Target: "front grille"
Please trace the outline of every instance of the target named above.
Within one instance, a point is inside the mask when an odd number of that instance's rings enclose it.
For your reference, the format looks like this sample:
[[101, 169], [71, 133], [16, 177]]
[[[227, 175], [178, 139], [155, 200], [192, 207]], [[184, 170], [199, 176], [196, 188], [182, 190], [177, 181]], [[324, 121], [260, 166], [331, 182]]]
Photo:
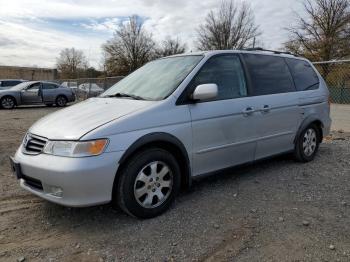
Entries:
[[24, 175], [22, 175], [22, 179], [24, 180], [26, 185], [35, 189], [42, 190], [43, 190], [43, 187], [41, 181]]
[[28, 133], [23, 141], [24, 153], [29, 154], [34, 154], [32, 155], [39, 154], [43, 151], [43, 150], [48, 140], [45, 138], [31, 134]]

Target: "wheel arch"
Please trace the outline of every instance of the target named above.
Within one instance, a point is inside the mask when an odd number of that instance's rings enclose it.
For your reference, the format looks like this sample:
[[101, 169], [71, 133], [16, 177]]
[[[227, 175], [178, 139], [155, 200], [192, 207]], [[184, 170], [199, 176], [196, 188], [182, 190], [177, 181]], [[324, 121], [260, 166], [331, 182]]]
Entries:
[[319, 142], [321, 143], [323, 139], [323, 129], [324, 125], [322, 121], [316, 116], [318, 115], [310, 115], [302, 121], [301, 125], [300, 125], [298, 130], [294, 139], [294, 143], [296, 143], [297, 140], [303, 130], [308, 126], [312, 124], [315, 124], [318, 128], [319, 133], [320, 131], [320, 140]]
[[119, 177], [119, 173], [130, 158], [136, 153], [147, 148], [152, 147], [156, 147], [161, 148], [170, 152], [175, 157], [178, 162], [181, 172], [181, 188], [189, 188], [191, 184], [191, 173], [190, 162], [187, 151], [185, 147], [181, 141], [177, 138], [169, 133], [158, 132], [145, 135], [140, 138], [133, 143], [125, 152], [119, 161], [119, 166], [114, 182], [114, 184], [118, 183]]

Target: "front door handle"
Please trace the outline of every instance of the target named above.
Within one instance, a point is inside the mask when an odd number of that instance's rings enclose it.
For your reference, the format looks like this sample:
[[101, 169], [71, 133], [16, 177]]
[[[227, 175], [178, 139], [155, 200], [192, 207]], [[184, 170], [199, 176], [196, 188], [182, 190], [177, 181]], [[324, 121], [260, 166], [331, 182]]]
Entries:
[[255, 111], [253, 107], [249, 107], [245, 108], [242, 112], [244, 116], [248, 116], [254, 113]]
[[263, 113], [268, 113], [271, 109], [269, 105], [264, 105], [261, 111]]

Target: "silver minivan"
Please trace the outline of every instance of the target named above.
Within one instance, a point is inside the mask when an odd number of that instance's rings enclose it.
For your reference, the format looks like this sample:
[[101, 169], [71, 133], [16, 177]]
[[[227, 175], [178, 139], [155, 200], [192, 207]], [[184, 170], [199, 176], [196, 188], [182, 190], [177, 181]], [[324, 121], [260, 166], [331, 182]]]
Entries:
[[172, 56], [150, 62], [125, 78], [100, 95], [51, 114], [39, 120], [29, 130], [11, 162], [14, 172], [23, 188], [45, 199], [62, 205], [76, 207], [88, 206], [111, 202], [118, 205], [129, 214], [141, 218], [155, 217], [168, 209], [180, 189], [190, 186], [192, 180], [215, 171], [292, 151], [298, 161], [307, 162], [313, 159], [324, 136], [328, 135], [331, 122], [330, 118], [329, 93], [325, 82], [309, 60], [280, 52], [231, 50], [233, 51], [214, 51]]

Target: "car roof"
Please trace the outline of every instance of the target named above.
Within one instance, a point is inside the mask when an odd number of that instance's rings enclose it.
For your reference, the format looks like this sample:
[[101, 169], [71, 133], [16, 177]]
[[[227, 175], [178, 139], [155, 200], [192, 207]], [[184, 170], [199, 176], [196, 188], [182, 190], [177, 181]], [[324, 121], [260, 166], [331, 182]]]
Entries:
[[59, 84], [55, 82], [45, 81], [29, 81], [26, 83], [30, 84], [39, 83], [43, 83], [54, 84], [59, 85]]
[[282, 51], [278, 51], [261, 49], [258, 48], [253, 50], [246, 49], [248, 50], [238, 50], [240, 49], [234, 50], [215, 50], [205, 51], [193, 52], [181, 54], [174, 55], [169, 57], [189, 56], [194, 55], [200, 55], [208, 57], [219, 54], [233, 54], [231, 53], [238, 54], [250, 54], [267, 55], [280, 57], [291, 58], [302, 60], [308, 60], [306, 59], [287, 52]]

